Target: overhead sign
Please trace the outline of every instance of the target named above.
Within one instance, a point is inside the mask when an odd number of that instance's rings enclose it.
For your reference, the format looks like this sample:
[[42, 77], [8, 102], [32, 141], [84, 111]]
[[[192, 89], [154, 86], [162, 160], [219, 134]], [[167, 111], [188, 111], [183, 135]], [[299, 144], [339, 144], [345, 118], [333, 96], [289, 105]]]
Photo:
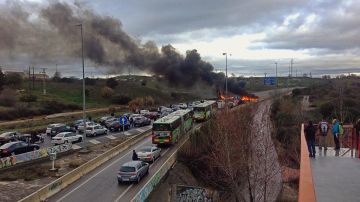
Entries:
[[119, 120], [120, 124], [123, 125], [127, 124], [127, 120], [128, 121], [126, 116], [121, 116]]
[[276, 85], [276, 81], [277, 82], [275, 77], [267, 77], [265, 78], [264, 79], [264, 85], [267, 85], [272, 86]]

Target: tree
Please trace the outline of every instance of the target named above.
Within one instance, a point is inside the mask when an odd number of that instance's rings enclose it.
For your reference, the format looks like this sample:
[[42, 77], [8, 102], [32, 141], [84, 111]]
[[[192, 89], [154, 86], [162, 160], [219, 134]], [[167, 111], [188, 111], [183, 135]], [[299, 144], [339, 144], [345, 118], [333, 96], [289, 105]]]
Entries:
[[144, 106], [144, 99], [140, 97], [138, 97], [134, 99], [129, 102], [129, 108], [134, 112], [138, 111], [139, 110]]
[[6, 88], [0, 92], [0, 105], [10, 107], [10, 106], [14, 106], [16, 103], [16, 94], [14, 90], [7, 88]]
[[106, 86], [104, 87], [103, 87], [101, 91], [101, 95], [102, 97], [108, 99], [106, 98], [110, 98], [114, 95], [114, 91], [113, 89]]
[[118, 83], [115, 78], [109, 78], [108, 80], [107, 78], [106, 85], [107, 86], [113, 89], [118, 85]]
[[1, 68], [0, 69], [0, 89], [1, 91], [4, 84], [5, 84], [5, 80], [4, 75]]
[[21, 84], [23, 80], [23, 79], [20, 74], [15, 73], [12, 73], [5, 75], [5, 84], [12, 87], [16, 87], [20, 85], [21, 85]]

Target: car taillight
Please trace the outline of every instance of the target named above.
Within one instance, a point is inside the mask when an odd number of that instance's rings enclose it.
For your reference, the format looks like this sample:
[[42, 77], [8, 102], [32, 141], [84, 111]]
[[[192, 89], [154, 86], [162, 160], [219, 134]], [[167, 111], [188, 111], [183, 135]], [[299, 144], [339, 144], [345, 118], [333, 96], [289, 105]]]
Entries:
[[3, 153], [8, 153], [10, 151], [7, 149], [3, 149], [3, 151], [2, 149]]
[[151, 154], [148, 154], [147, 157], [151, 157]]

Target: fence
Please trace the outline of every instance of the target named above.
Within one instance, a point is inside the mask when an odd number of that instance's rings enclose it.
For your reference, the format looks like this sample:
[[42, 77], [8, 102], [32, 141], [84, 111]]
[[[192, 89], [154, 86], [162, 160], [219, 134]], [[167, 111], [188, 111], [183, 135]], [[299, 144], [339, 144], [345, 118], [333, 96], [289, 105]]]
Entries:
[[64, 144], [46, 148], [41, 148], [41, 149], [29, 152], [2, 158], [0, 160], [0, 169], [9, 168], [19, 164], [36, 160], [43, 158], [48, 157], [50, 153], [54, 153], [55, 152], [59, 154], [60, 153], [66, 152], [70, 150], [72, 147], [72, 143], [67, 143], [69, 144]]

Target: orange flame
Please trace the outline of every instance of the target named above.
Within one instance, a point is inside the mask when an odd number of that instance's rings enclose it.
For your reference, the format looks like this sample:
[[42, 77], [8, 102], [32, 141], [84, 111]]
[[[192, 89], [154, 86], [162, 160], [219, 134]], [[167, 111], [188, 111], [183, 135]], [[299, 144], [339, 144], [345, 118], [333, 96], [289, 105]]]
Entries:
[[259, 101], [258, 100], [258, 98], [257, 97], [243, 96], [241, 98], [242, 101], [255, 102]]

